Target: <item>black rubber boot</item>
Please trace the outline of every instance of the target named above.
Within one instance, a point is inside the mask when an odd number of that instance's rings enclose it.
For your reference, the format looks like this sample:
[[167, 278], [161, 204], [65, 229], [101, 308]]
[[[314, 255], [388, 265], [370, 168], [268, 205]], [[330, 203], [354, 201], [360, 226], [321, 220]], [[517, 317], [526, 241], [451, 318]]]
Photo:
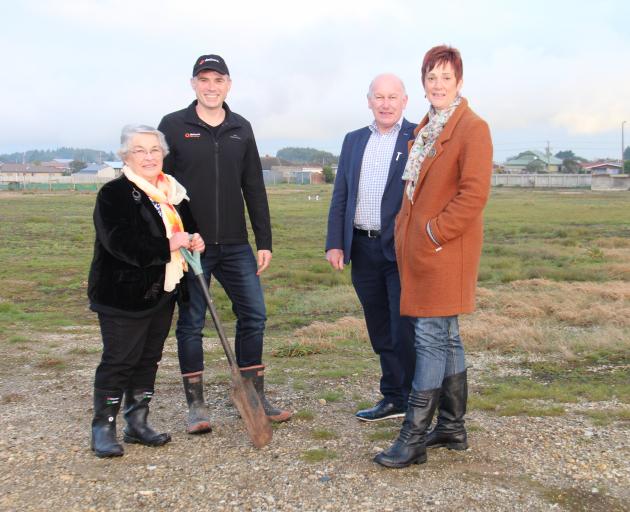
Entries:
[[116, 417], [119, 411], [122, 397], [122, 392], [110, 391], [94, 388], [94, 414], [91, 429], [91, 448], [98, 458], [122, 456], [124, 452], [122, 445], [118, 443], [116, 436]]
[[168, 443], [171, 439], [170, 433], [157, 433], [148, 425], [147, 420], [149, 412], [149, 403], [153, 395], [153, 390], [127, 390], [125, 393], [125, 404], [124, 415], [127, 425], [124, 429], [124, 441], [130, 443], [141, 444], [147, 446], [160, 446]]
[[409, 404], [400, 434], [391, 447], [387, 450], [382, 452], [375, 457], [374, 461], [381, 465], [392, 468], [403, 468], [413, 464], [419, 464], [427, 462], [426, 447], [426, 432], [431, 423], [437, 405], [440, 389], [423, 391], [412, 391], [409, 396]]
[[208, 411], [204, 400], [203, 389], [203, 374], [201, 372], [190, 375], [183, 375], [183, 384], [188, 407], [187, 434], [202, 434], [211, 432], [212, 430], [209, 419]]
[[289, 411], [277, 408], [270, 404], [266, 397], [264, 390], [264, 365], [257, 365], [240, 369], [242, 377], [245, 379], [251, 379], [263, 406], [263, 408], [269, 420], [276, 423], [288, 421], [292, 417], [292, 413]]
[[443, 380], [438, 408], [439, 409], [437, 423], [433, 430], [427, 434], [426, 444], [427, 448], [445, 447], [454, 450], [466, 450], [468, 447], [466, 430], [464, 424], [464, 416], [466, 412], [467, 398], [467, 372], [465, 371], [447, 377]]

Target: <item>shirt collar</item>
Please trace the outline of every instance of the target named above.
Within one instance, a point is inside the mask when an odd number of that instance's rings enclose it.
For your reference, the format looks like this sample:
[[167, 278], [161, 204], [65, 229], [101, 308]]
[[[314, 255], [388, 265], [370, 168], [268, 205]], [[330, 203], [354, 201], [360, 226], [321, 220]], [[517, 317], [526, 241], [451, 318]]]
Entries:
[[[396, 133], [400, 131], [402, 125], [402, 121], [404, 117], [405, 116], [401, 116], [400, 118], [395, 124], [389, 131], [381, 135], [386, 135], [391, 133], [394, 132]], [[378, 130], [376, 123], [376, 120], [373, 120], [371, 124], [368, 126], [372, 133], [380, 133]]]

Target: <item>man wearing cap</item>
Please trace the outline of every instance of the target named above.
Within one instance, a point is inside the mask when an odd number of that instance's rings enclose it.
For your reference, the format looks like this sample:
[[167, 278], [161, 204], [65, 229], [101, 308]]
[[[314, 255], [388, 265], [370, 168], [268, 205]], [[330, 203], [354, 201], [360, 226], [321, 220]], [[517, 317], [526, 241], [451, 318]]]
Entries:
[[[186, 188], [189, 196], [192, 221], [206, 242], [206, 249], [201, 260], [208, 285], [212, 274], [220, 282], [229, 298], [236, 317], [235, 352], [243, 377], [252, 379], [268, 417], [274, 421], [287, 421], [291, 416], [290, 412], [273, 407], [265, 397], [262, 351], [266, 312], [259, 276], [269, 266], [272, 256], [272, 239], [269, 209], [258, 150], [250, 123], [243, 117], [231, 111], [225, 101], [231, 86], [230, 74], [224, 59], [217, 55], [202, 55], [194, 64], [191, 83], [197, 98], [187, 108], [165, 115], [158, 128], [165, 136], [171, 151], [164, 161], [165, 171], [175, 176]], [[188, 272], [189, 302], [180, 305], [176, 331], [179, 361], [189, 410], [187, 433], [198, 434], [212, 431], [203, 395], [203, 369], [202, 329], [205, 323], [206, 305], [192, 272]], [[258, 251], [255, 257], [248, 240], [244, 208], [246, 204]]]
[[403, 187], [402, 175], [408, 156], [407, 141], [413, 138], [414, 125], [402, 117], [408, 98], [402, 81], [396, 75], [382, 74], [372, 80], [367, 94], [368, 106], [374, 115], [374, 121], [368, 126], [348, 133], [343, 142], [329, 213], [326, 246], [326, 258], [334, 269], [341, 270], [352, 260], [351, 276], [354, 287], [362, 305], [372, 347], [380, 359], [381, 369], [380, 390], [383, 397], [374, 407], [356, 412], [358, 420], [371, 422], [404, 416], [414, 371], [415, 355], [413, 347], [412, 324], [399, 314], [400, 282], [394, 247], [394, 222], [402, 201]]

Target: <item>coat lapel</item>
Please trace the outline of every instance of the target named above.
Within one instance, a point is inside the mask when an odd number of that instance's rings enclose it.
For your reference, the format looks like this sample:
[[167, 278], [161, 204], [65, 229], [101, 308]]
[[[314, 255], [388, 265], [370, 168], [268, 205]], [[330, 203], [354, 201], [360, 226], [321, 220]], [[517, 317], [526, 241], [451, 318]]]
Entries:
[[356, 199], [358, 192], [358, 188], [364, 152], [371, 134], [370, 128], [366, 128], [359, 134], [359, 138], [356, 145], [351, 164], [351, 173], [353, 197]]
[[[439, 157], [443, 150], [443, 144], [450, 139], [454, 130], [461, 118], [468, 109], [468, 101], [463, 97], [461, 103], [454, 112], [435, 142], [433, 147], [423, 162], [415, 189], [414, 194], [414, 202], [420, 192], [421, 185], [433, 164]], [[417, 135], [422, 127], [426, 125], [428, 121], [428, 114], [414, 131], [414, 135]]]
[[403, 118], [402, 124], [395, 146], [391, 161], [387, 179], [385, 189], [389, 187], [392, 181], [396, 177], [401, 180], [403, 168], [403, 163], [407, 160], [401, 157], [408, 152], [408, 142], [413, 135], [413, 125], [409, 123]]

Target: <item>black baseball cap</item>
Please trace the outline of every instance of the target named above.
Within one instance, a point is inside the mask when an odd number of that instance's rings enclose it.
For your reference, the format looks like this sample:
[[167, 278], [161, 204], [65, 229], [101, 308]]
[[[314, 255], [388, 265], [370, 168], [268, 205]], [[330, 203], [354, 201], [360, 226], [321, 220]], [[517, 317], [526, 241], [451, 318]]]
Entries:
[[201, 55], [196, 61], [193, 68], [193, 78], [201, 71], [206, 70], [212, 70], [217, 72], [223, 75], [229, 75], [229, 71], [227, 66], [223, 58], [217, 55]]

